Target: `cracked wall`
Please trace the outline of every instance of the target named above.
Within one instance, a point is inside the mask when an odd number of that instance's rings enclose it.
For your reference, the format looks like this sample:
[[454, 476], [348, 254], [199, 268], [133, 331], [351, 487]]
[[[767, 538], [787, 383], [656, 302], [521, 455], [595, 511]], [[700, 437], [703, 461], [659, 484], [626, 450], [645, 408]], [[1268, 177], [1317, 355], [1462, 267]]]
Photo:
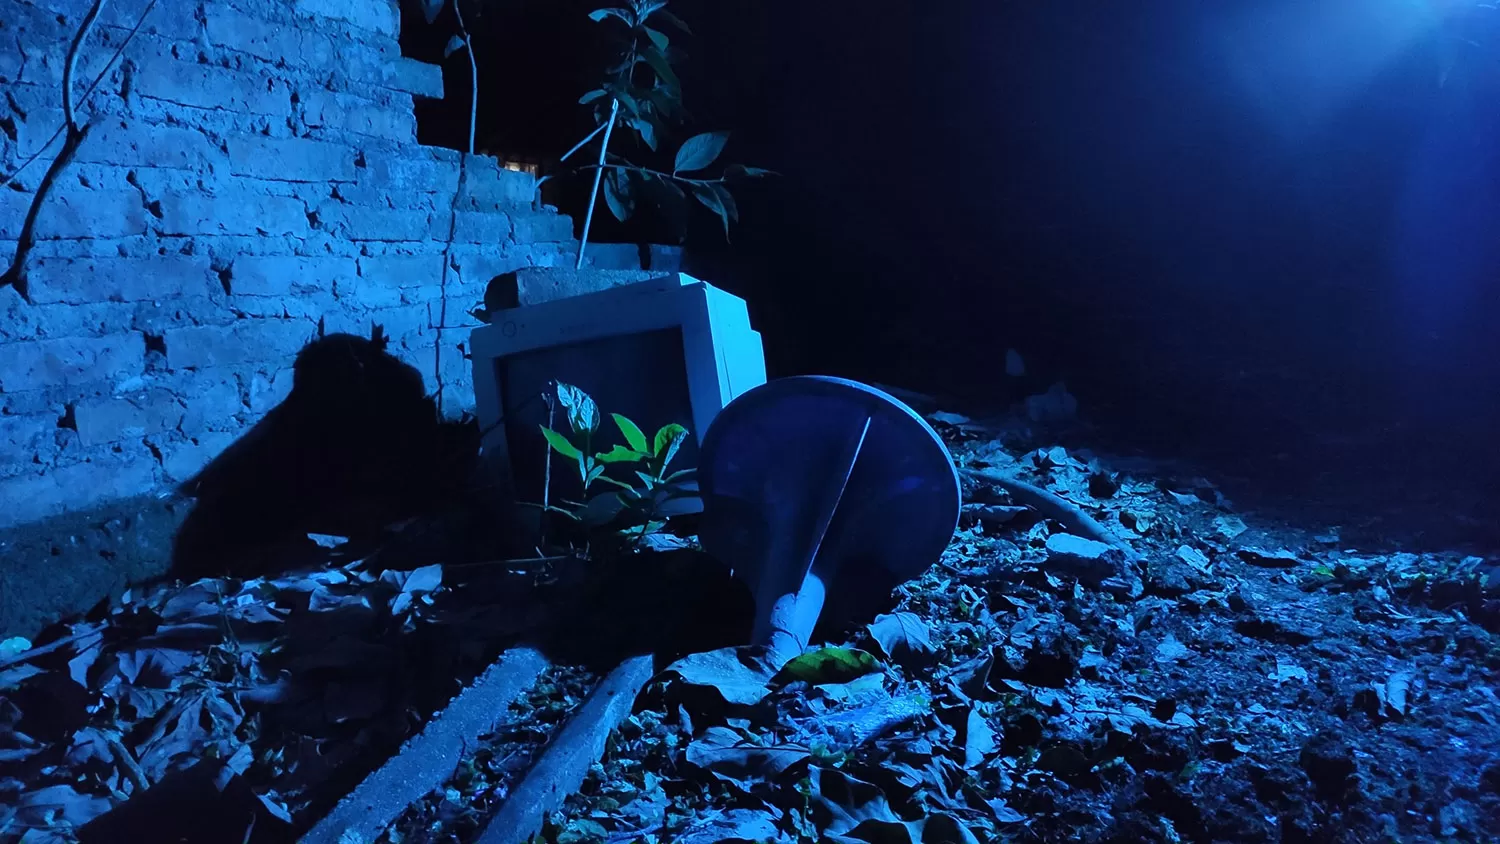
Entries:
[[[475, 307], [492, 277], [521, 267], [551, 265], [573, 248], [571, 220], [535, 203], [532, 177], [500, 169], [492, 158], [469, 157], [462, 186], [460, 154], [416, 144], [413, 98], [443, 96], [440, 70], [399, 55], [397, 7], [389, 0], [159, 0], [92, 95], [81, 96], [144, 13], [148, 0], [111, 0], [78, 63], [79, 111], [94, 127], [44, 206], [30, 263], [31, 304], [7, 287], [0, 297], [0, 529], [157, 491], [190, 476], [273, 407], [290, 390], [292, 357], [319, 329], [368, 334], [372, 324], [382, 324], [396, 354], [420, 369], [450, 415], [473, 407], [471, 376], [463, 352]], [[10, 260], [30, 198], [62, 138], [61, 79], [66, 48], [89, 5], [85, 0], [0, 1], [0, 175], [39, 155], [0, 194], [0, 259]]]

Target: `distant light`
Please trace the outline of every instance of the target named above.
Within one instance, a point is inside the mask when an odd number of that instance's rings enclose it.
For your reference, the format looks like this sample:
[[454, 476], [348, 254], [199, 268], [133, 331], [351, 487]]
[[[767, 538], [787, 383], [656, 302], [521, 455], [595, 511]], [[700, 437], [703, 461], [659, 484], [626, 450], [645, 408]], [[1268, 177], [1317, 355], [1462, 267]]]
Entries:
[[517, 160], [503, 160], [502, 167], [507, 170], [526, 173], [535, 176], [540, 176], [540, 164], [533, 162], [529, 162]]

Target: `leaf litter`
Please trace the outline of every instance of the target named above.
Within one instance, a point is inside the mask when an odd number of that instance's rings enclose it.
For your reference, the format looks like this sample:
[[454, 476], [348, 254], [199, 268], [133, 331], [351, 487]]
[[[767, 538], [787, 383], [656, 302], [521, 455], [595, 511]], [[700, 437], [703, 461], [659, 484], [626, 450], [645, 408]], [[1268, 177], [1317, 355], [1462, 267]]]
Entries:
[[960, 416], [934, 419], [961, 465], [999, 469], [1074, 504], [1129, 543], [1134, 559], [1089, 540], [1047, 543], [1065, 528], [996, 489], [966, 483], [964, 519], [943, 559], [921, 578], [898, 589], [889, 612], [829, 636], [825, 645], [774, 676], [748, 647], [688, 657], [659, 674], [584, 785], [552, 819], [540, 839], [557, 844], [702, 842], [1060, 842], [1495, 841], [1500, 819], [1500, 569], [1491, 561], [1454, 553], [1367, 552], [1338, 548], [1337, 532], [1260, 522], [1200, 478], [1132, 478], [1060, 448], [1015, 448]]
[[[1342, 549], [1336, 532], [1260, 522], [1199, 478], [1135, 478], [1060, 447], [1032, 448], [952, 414], [935, 420], [962, 466], [1004, 472], [1087, 514], [1104, 532], [1085, 540], [1036, 504], [969, 478], [962, 524], [937, 566], [896, 591], [885, 613], [827, 633], [824, 646], [777, 670], [754, 648], [711, 650], [677, 657], [647, 687], [580, 789], [539, 836], [552, 844], [708, 842], [1419, 841], [1490, 841], [1500, 823], [1500, 567], [1480, 556]], [[0, 642], [0, 840], [71, 841], [86, 823], [193, 775], [210, 783], [219, 810], [254, 820], [227, 840], [266, 840], [318, 817], [535, 622], [536, 592], [510, 577], [459, 581], [437, 564], [396, 571], [352, 565], [257, 580], [208, 580], [139, 594], [26, 641]], [[411, 807], [380, 839], [394, 844], [471, 841], [600, 675], [584, 668], [557, 666], [459, 761], [449, 782]]]

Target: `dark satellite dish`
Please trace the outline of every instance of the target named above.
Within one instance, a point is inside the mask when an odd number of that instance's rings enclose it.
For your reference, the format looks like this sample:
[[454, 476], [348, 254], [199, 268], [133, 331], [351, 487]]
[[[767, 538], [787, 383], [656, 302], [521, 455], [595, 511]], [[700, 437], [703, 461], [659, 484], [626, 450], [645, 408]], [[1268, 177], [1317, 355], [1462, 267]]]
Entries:
[[748, 391], [723, 408], [705, 434], [697, 473], [704, 507], [700, 535], [704, 549], [727, 564], [748, 584], [758, 603], [754, 644], [767, 645], [786, 660], [806, 649], [825, 602], [847, 615], [921, 573], [943, 553], [956, 527], [961, 503], [958, 474], [942, 441], [920, 416], [892, 396], [863, 384], [822, 375], [779, 379]]

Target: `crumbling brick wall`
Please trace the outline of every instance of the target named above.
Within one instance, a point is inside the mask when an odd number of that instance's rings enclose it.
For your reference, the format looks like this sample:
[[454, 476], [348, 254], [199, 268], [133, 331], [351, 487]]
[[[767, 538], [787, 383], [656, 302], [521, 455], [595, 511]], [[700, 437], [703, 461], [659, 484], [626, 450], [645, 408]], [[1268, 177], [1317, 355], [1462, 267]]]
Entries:
[[[79, 114], [94, 127], [45, 205], [30, 263], [30, 304], [8, 287], [0, 299], [0, 529], [151, 492], [191, 475], [277, 403], [290, 388], [292, 357], [319, 329], [368, 334], [373, 323], [383, 325], [393, 352], [420, 369], [450, 415], [472, 407], [472, 384], [462, 349], [486, 283], [501, 272], [551, 263], [570, 249], [571, 221], [535, 203], [532, 177], [499, 168], [494, 160], [416, 145], [413, 97], [442, 97], [440, 69], [400, 56], [395, 0], [159, 0], [95, 93], [79, 100]], [[61, 142], [61, 80], [66, 48], [90, 4], [87, 0], [0, 0], [0, 177], [42, 152], [0, 195], [0, 259], [8, 265], [32, 194]], [[140, 18], [149, 0], [110, 0], [81, 57], [76, 87], [81, 95]]]

